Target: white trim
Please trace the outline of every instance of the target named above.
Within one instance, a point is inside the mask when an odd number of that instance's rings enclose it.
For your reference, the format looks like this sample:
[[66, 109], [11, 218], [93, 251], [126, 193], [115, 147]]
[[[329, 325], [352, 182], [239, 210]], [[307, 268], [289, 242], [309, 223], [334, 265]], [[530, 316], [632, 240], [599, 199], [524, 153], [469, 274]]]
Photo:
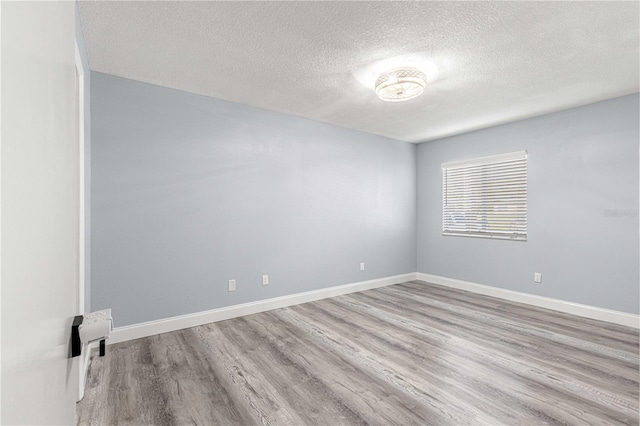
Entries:
[[84, 177], [85, 171], [85, 152], [84, 148], [85, 136], [84, 119], [85, 121], [85, 105], [84, 92], [85, 72], [77, 40], [75, 46], [75, 54], [76, 68], [78, 75], [78, 93], [76, 94], [78, 98], [78, 157], [79, 199], [79, 218], [78, 249], [79, 257], [78, 290], [78, 315], [84, 315], [84, 292], [85, 270], [85, 181]]
[[416, 279], [416, 273], [404, 274], [337, 286], [306, 292], [237, 305], [191, 314], [179, 316], [122, 327], [117, 327], [112, 331], [107, 343], [112, 344], [201, 325], [285, 307], [337, 296], [411, 281]]
[[528, 153], [525, 149], [524, 151], [520, 151], [483, 157], [444, 163], [440, 165], [444, 169], [452, 169], [456, 168], [490, 164], [510, 161], [519, 160], [527, 160]]
[[423, 281], [512, 301], [554, 310], [575, 315], [637, 328], [640, 328], [639, 316], [621, 312], [508, 290], [470, 282], [422, 273], [404, 274], [348, 284], [252, 302], [206, 311], [115, 328], [107, 341], [108, 345], [122, 342], [229, 319], [337, 296], [416, 280]]
[[416, 273], [418, 280], [453, 288], [503, 299], [549, 309], [583, 317], [617, 324], [639, 329], [640, 327], [640, 317], [637, 315], [586, 305], [540, 296], [500, 288], [434, 275], [423, 273]]
[[[78, 251], [77, 314], [84, 315], [85, 307], [84, 299], [85, 295], [85, 192], [85, 157], [84, 145], [85, 141], [85, 128], [84, 124], [85, 116], [85, 91], [84, 87], [85, 79], [85, 70], [77, 40], [75, 40], [75, 63], [77, 75], [77, 104], [78, 160]], [[84, 352], [77, 360], [78, 370], [78, 388], [77, 401], [80, 401], [84, 396], [86, 380], [89, 364], [89, 359], [87, 355], [91, 347], [87, 345], [83, 348]]]
[[[0, 241], [2, 235], [1, 222], [2, 224], [1, 215], [2, 207], [1, 198], [1, 190], [2, 186], [0, 177]], [[0, 304], [0, 348], [2, 348], [2, 343], [1, 332], [2, 328], [1, 323], [2, 314], [1, 303]], [[2, 134], [1, 130], [2, 126], [2, 119], [1, 106], [2, 102], [0, 102], [0, 135]], [[0, 137], [0, 163], [1, 165], [2, 149], [2, 140]], [[2, 59], [2, 55], [0, 55], [0, 80], [1, 82]], [[0, 272], [2, 268], [2, 259], [1, 248], [0, 251]], [[1, 17], [2, 3], [0, 0], [0, 23], [2, 22]], [[0, 383], [0, 401], [2, 401], [2, 387]], [[0, 404], [0, 423], [2, 418], [2, 414], [1, 403]], [[1, 350], [0, 353], [0, 366], [2, 365], [2, 361]], [[2, 286], [1, 273], [0, 275], [0, 289]], [[2, 31], [0, 31], [0, 46], [2, 45], [1, 41], [1, 37]], [[0, 99], [2, 99], [1, 92], [1, 84], [0, 87]]]

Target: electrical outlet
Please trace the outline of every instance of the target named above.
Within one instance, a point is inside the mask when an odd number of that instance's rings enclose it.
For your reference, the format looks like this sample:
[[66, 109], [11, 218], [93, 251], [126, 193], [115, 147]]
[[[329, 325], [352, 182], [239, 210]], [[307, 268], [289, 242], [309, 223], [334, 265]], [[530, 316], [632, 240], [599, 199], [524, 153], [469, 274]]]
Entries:
[[262, 275], [262, 285], [265, 286], [269, 284], [269, 276], [267, 275]]
[[534, 275], [534, 282], [539, 283], [541, 283], [542, 275], [541, 273], [537, 272], [535, 272]]
[[360, 264], [360, 271], [364, 271], [365, 269], [365, 264], [366, 263], [362, 262]]
[[236, 280], [234, 279], [232, 280], [228, 280], [228, 291], [231, 292], [236, 291]]

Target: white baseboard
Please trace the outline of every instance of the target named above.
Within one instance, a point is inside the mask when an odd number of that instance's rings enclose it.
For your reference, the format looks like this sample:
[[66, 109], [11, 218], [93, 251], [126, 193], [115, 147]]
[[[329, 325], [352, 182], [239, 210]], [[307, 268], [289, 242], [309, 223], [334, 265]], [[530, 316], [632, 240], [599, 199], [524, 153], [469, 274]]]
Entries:
[[611, 310], [540, 296], [499, 288], [489, 286], [445, 277], [423, 273], [417, 273], [418, 280], [453, 288], [535, 306], [593, 319], [617, 324], [635, 328], [640, 328], [640, 317], [637, 315]]
[[271, 310], [337, 296], [396, 284], [416, 280], [416, 273], [405, 274], [358, 282], [290, 295], [237, 305], [191, 314], [174, 317], [127, 326], [114, 328], [107, 343], [112, 344], [201, 325]]
[[136, 339], [238, 317], [342, 295], [401, 283], [414, 280], [419, 280], [458, 289], [571, 314], [640, 329], [640, 317], [636, 315], [529, 294], [445, 277], [421, 273], [410, 273], [353, 283], [242, 304], [206, 311], [121, 327], [116, 326], [106, 344], [112, 344]]

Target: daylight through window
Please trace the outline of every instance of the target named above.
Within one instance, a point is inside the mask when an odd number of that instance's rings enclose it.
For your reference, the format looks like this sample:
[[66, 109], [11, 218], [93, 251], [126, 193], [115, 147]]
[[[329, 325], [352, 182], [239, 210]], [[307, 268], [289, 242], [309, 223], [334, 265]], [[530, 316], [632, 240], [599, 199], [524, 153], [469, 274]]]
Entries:
[[466, 236], [520, 240], [527, 240], [527, 155], [526, 151], [442, 164], [443, 180], [443, 235]]

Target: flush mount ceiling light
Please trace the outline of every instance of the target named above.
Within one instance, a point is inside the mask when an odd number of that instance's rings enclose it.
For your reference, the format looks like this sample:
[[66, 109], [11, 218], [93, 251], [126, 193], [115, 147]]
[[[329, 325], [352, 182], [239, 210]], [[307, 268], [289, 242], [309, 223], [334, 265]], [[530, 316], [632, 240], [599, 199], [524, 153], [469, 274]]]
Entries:
[[382, 100], [395, 102], [408, 100], [419, 96], [423, 91], [426, 85], [426, 75], [421, 71], [415, 68], [398, 68], [381, 74], [375, 83], [375, 89], [376, 93]]

